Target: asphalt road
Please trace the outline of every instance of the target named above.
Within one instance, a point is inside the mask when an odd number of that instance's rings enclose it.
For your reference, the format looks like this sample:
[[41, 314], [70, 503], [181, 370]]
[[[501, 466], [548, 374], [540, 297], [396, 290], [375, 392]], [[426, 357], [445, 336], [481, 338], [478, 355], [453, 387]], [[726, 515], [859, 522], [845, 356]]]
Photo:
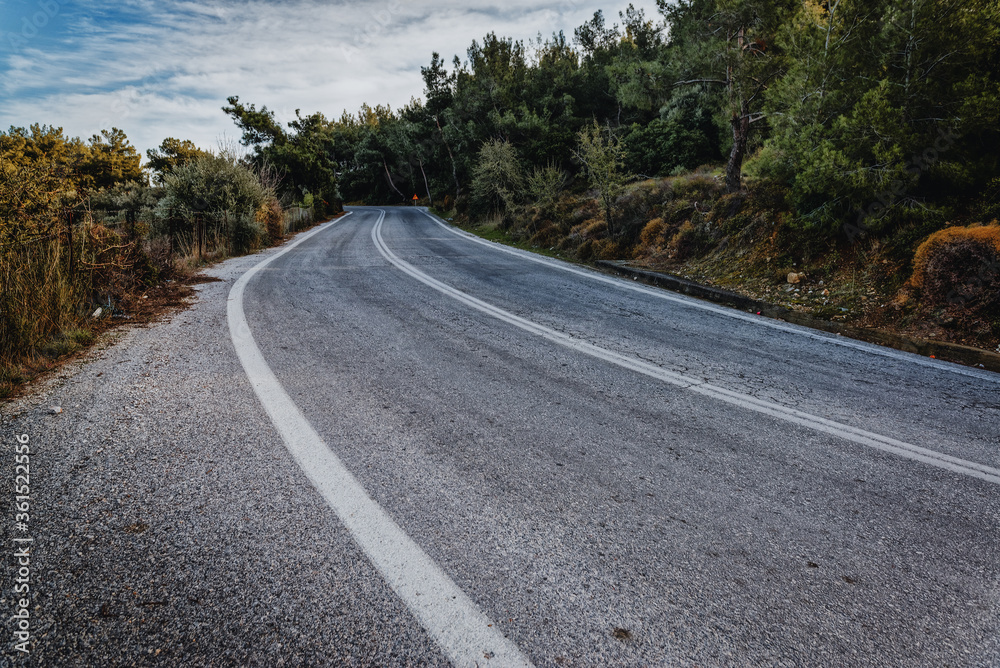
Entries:
[[218, 265], [192, 308], [155, 327], [130, 332], [39, 394], [3, 410], [4, 470], [13, 483], [15, 435], [28, 435], [31, 446], [31, 518], [27, 530], [15, 528], [13, 498], [2, 526], [9, 568], [0, 606], [6, 618], [17, 610], [15, 538], [31, 538], [31, 655], [13, 649], [15, 621], [8, 619], [3, 659], [33, 665], [432, 665], [454, 663], [608, 666], [1000, 666], [1000, 377], [787, 327], [556, 262], [532, 258], [464, 237], [417, 209], [358, 209], [293, 245]]

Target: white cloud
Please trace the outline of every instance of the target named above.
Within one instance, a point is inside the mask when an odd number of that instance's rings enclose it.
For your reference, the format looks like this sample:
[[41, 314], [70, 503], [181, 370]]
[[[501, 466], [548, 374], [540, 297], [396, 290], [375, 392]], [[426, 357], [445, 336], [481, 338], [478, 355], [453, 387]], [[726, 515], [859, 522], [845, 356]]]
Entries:
[[[111, 4], [108, 0], [70, 3], [65, 0], [57, 19], [63, 21], [60, 33], [0, 58], [0, 123], [3, 127], [38, 122], [63, 126], [68, 134], [87, 137], [110, 124], [122, 128], [139, 149], [153, 148], [166, 136], [192, 139], [201, 146], [214, 146], [221, 135], [236, 136], [236, 128], [220, 109], [230, 94], [274, 110], [281, 121], [292, 119], [296, 107], [306, 113], [321, 111], [330, 118], [359, 108], [363, 102], [401, 106], [423, 91], [419, 70], [437, 50], [448, 62], [455, 53], [463, 57], [470, 42], [491, 31], [524, 40], [563, 29], [571, 37], [573, 28], [587, 20], [600, 5], [584, 0], [521, 0], [473, 5], [455, 0], [443, 0], [427, 5], [405, 4], [398, 0], [346, 4], [306, 0], [237, 2], [214, 0], [205, 2], [133, 0]], [[604, 6], [609, 21], [617, 17], [618, 6]], [[640, 2], [650, 16], [656, 16], [651, 2]]]

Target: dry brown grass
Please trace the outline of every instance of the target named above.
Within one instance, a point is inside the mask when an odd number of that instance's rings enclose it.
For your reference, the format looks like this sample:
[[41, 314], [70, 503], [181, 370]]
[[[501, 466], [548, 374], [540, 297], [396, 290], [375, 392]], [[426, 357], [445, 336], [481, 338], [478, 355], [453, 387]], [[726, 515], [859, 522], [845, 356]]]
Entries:
[[268, 238], [270, 245], [280, 243], [284, 237], [284, 212], [280, 204], [277, 199], [271, 198], [260, 207], [255, 214], [258, 222], [263, 228]]
[[[974, 248], [979, 247], [979, 254], [986, 256], [992, 255], [994, 262], [1000, 254], [1000, 224], [994, 221], [989, 225], [976, 225], [965, 227], [949, 227], [931, 234], [917, 249], [914, 255], [914, 270], [909, 284], [922, 290], [929, 281], [935, 284], [948, 277], [937, 276], [934, 270], [941, 271], [947, 256], [959, 253], [975, 253]], [[977, 267], [969, 266], [970, 271], [976, 271]]]

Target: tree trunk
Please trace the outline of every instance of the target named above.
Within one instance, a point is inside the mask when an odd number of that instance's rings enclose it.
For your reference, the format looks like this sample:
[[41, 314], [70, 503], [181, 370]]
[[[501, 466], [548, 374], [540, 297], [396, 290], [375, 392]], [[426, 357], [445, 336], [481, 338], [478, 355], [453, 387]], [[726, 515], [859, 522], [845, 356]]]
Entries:
[[406, 197], [395, 185], [386, 163], [383, 159], [383, 164], [387, 180], [392, 189], [397, 192], [404, 201], [405, 203]]
[[461, 193], [461, 189], [457, 175], [457, 166], [452, 152], [450, 146], [445, 138], [444, 133], [437, 115], [434, 119], [439, 131], [441, 135], [442, 141], [448, 153], [451, 162], [453, 179], [455, 184], [456, 192], [456, 200]]
[[433, 206], [433, 202], [428, 183], [425, 171], [423, 167], [422, 160], [418, 158], [420, 168], [423, 178], [430, 206]]
[[602, 195], [602, 198], [605, 210], [605, 217], [608, 234], [608, 238], [612, 239], [614, 235], [614, 224], [612, 208], [612, 203], [608, 197]]
[[726, 193], [740, 192], [742, 184], [742, 165], [748, 145], [750, 118], [745, 101], [740, 107], [740, 112], [732, 118], [731, 123], [733, 134], [733, 144], [726, 169]]

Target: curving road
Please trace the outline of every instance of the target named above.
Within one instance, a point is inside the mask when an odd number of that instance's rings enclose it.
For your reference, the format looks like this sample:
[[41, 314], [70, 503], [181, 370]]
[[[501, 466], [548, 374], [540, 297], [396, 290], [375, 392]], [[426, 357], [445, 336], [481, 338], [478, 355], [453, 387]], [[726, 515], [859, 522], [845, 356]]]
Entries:
[[[38, 444], [39, 565], [37, 658], [90, 665], [140, 662], [180, 665], [412, 665], [869, 666], [993, 666], [1000, 658], [1000, 377], [783, 325], [470, 238], [416, 208], [359, 208], [275, 251], [223, 264], [194, 307], [164, 326], [136, 333], [4, 425], [6, 433], [29, 433]], [[48, 417], [44, 407], [56, 402], [76, 409]]]

